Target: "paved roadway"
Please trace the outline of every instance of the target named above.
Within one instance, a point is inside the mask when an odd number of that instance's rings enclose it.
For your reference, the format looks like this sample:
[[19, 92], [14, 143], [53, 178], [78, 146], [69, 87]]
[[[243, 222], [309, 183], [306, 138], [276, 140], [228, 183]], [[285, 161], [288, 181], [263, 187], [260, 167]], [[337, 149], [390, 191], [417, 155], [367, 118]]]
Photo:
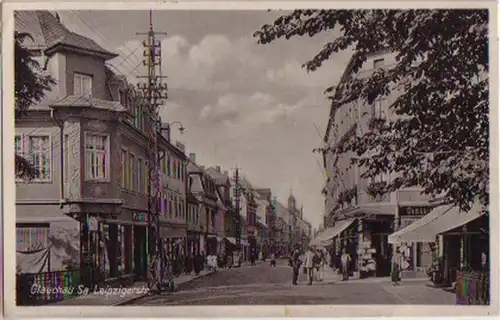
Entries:
[[292, 269], [281, 260], [276, 268], [271, 268], [268, 263], [262, 263], [256, 266], [244, 266], [240, 268], [225, 269], [209, 276], [200, 278], [182, 286], [179, 291], [172, 294], [149, 296], [136, 301], [133, 305], [152, 306], [186, 305], [269, 305], [323, 304], [455, 304], [455, 295], [426, 287], [424, 283], [416, 281], [407, 282], [396, 288], [385, 280], [371, 279], [345, 282], [331, 281], [325, 283], [317, 282], [310, 286], [306, 285], [305, 275], [301, 275], [298, 286], [291, 286]]

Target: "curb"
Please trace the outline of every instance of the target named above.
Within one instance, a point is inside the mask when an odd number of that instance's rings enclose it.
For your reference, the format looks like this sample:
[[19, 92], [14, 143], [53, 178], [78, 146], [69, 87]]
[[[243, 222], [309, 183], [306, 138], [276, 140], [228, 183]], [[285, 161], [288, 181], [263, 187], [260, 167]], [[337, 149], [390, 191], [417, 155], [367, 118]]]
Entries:
[[[146, 293], [129, 299], [112, 304], [109, 306], [122, 306], [130, 304], [143, 298], [149, 295], [150, 295], [150, 293]], [[211, 271], [207, 273], [202, 275], [195, 276], [189, 280], [178, 285], [181, 286], [188, 283], [200, 278], [214, 274], [217, 271]], [[174, 287], [174, 292], [177, 291], [177, 286]], [[174, 285], [175, 283], [175, 278], [174, 280]]]

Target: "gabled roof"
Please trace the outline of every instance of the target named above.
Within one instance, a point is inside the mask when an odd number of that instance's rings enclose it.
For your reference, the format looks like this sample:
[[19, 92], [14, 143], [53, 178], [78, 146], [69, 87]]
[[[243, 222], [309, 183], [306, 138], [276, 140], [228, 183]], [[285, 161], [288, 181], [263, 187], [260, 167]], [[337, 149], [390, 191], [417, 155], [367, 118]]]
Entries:
[[229, 182], [229, 177], [228, 177], [223, 173], [219, 172], [216, 168], [210, 167], [206, 169], [207, 174], [214, 179], [217, 185], [223, 185]]
[[192, 185], [191, 183], [190, 191], [194, 194], [203, 194], [204, 192], [204, 190], [200, 175], [193, 175], [189, 177], [193, 179]]
[[121, 105], [119, 101], [102, 100], [97, 98], [89, 97], [74, 95], [68, 95], [51, 104], [50, 107], [60, 107], [83, 108], [92, 108], [101, 109], [119, 112], [125, 112], [128, 110], [123, 106]]
[[262, 198], [270, 198], [272, 194], [271, 189], [269, 188], [259, 188], [254, 190], [259, 194], [259, 196]]
[[35, 11], [15, 11], [15, 31], [22, 33], [28, 33], [32, 36], [34, 41], [29, 40], [26, 44], [28, 48], [44, 50], [48, 54], [62, 48], [81, 50], [89, 54], [99, 56], [106, 60], [109, 60], [118, 56], [118, 55], [103, 48], [91, 39], [68, 30], [60, 21], [57, 16], [48, 11], [40, 10]]

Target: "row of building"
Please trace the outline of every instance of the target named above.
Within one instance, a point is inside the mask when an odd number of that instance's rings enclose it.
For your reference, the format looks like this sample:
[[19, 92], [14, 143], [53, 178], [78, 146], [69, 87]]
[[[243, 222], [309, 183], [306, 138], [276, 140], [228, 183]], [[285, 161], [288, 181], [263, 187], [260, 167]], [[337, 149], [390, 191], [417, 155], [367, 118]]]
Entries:
[[[39, 61], [44, 73], [50, 74], [57, 82], [41, 103], [30, 108], [27, 114], [15, 120], [15, 152], [29, 160], [38, 172], [34, 179], [16, 182], [17, 273], [37, 273], [89, 266], [98, 271], [92, 277], [95, 282], [120, 277], [145, 276], [151, 242], [149, 223], [149, 176], [148, 139], [144, 131], [149, 125], [144, 109], [134, 99], [134, 87], [127, 82], [124, 76], [117, 74], [105, 63], [118, 55], [102, 48], [91, 39], [69, 31], [57, 16], [47, 11], [18, 11], [16, 15], [16, 31], [30, 33], [34, 41], [24, 43]], [[286, 206], [277, 201], [269, 188], [256, 188], [245, 178], [238, 179], [241, 193], [240, 212], [236, 212], [235, 201], [236, 181], [234, 175], [218, 166], [206, 167], [198, 162], [194, 153], [187, 153], [184, 144], [170, 140], [170, 127], [172, 123], [164, 123], [159, 133], [159, 147], [161, 151], [160, 186], [157, 208], [160, 222], [160, 235], [166, 244], [167, 250], [177, 256], [201, 253], [212, 254], [229, 253], [235, 249], [236, 237], [240, 235], [244, 258], [248, 259], [250, 252], [260, 252], [265, 256], [272, 252], [286, 254], [294, 242], [309, 241], [312, 226], [303, 218], [303, 208], [298, 208], [295, 198], [291, 193]]]
[[[387, 276], [391, 273], [391, 258], [396, 250], [402, 253], [404, 259], [403, 268], [405, 277], [410, 277], [428, 274], [431, 269], [437, 270], [439, 282], [450, 284], [455, 281], [460, 270], [478, 270], [483, 268], [489, 255], [489, 223], [485, 208], [475, 204], [469, 212], [460, 212], [458, 208], [448, 204], [438, 197], [431, 197], [421, 193], [421, 188], [407, 188], [388, 193], [379, 193], [377, 185], [395, 178], [396, 174], [382, 174], [374, 178], [366, 179], [362, 178], [363, 168], [350, 162], [354, 154], [349, 153], [339, 154], [331, 151], [323, 153], [324, 165], [327, 176], [326, 184], [322, 192], [325, 198], [325, 211], [323, 224], [313, 237], [312, 243], [330, 248], [334, 254], [339, 254], [344, 248], [353, 258], [353, 274], [358, 277]], [[388, 108], [404, 90], [401, 86], [396, 88], [388, 95], [379, 99], [369, 106], [364, 105], [362, 100], [339, 105], [333, 103], [324, 139], [325, 145], [334, 149], [342, 145], [350, 135], [360, 135], [369, 131], [372, 119], [377, 118], [395, 119], [396, 115]], [[354, 75], [352, 71], [353, 61], [349, 63], [340, 81], [344, 82], [351, 76], [362, 78], [371, 76], [378, 69], [394, 66], [396, 62], [395, 54], [388, 49], [370, 54], [358, 73]], [[372, 112], [365, 112], [370, 107]]]

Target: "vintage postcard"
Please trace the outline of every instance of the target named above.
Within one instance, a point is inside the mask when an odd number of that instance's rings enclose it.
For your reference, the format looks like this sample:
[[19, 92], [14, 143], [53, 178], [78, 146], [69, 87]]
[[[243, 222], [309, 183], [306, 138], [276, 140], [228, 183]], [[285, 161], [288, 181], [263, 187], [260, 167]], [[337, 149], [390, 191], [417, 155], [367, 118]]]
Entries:
[[498, 68], [497, 13], [495, 4], [479, 1], [450, 3], [347, 2], [334, 4], [305, 2], [103, 3], [4, 3], [2, 12], [3, 126], [3, 212], [5, 239], [5, 303], [7, 316], [242, 317], [269, 316], [395, 316], [494, 315], [498, 314], [498, 204], [498, 176]]

